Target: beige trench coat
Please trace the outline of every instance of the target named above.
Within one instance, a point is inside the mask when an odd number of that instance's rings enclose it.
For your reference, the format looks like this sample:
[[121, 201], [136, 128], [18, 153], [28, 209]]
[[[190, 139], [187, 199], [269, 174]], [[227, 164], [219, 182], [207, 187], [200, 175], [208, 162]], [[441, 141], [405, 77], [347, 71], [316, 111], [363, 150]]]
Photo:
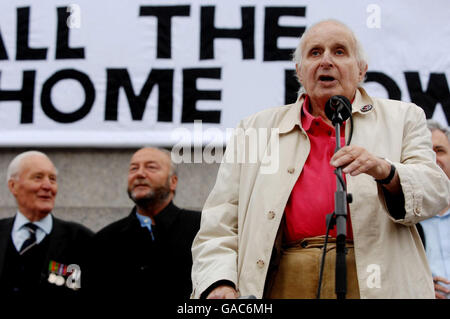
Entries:
[[[304, 100], [302, 96], [296, 103], [259, 112], [241, 122], [236, 132], [243, 129], [247, 135], [246, 139], [238, 138], [239, 133], [235, 133], [228, 146], [218, 173], [216, 183], [205, 204], [202, 215], [201, 227], [192, 245], [193, 261], [192, 275], [193, 287], [192, 298], [198, 298], [203, 291], [216, 281], [225, 279], [234, 283], [241, 295], [253, 295], [262, 299], [266, 277], [274, 243], [288, 198], [307, 158], [310, 148], [308, 137], [301, 126], [299, 113]], [[361, 298], [435, 298], [431, 274], [420, 238], [414, 224], [438, 213], [449, 204], [450, 188], [448, 178], [435, 163], [435, 155], [432, 150], [430, 133], [427, 129], [423, 110], [414, 104], [369, 97], [363, 89], [359, 88], [352, 106], [354, 125], [352, 144], [362, 146], [375, 155], [388, 159], [394, 163], [397, 169], [404, 195], [406, 215], [404, 219], [396, 220], [388, 213], [381, 187], [366, 173], [354, 177], [347, 175], [347, 191], [353, 195], [350, 211], [353, 231], [357, 272]], [[261, 128], [277, 128], [272, 135]], [[255, 134], [258, 138], [258, 143], [248, 142]], [[349, 122], [346, 126], [346, 141], [349, 136]]]

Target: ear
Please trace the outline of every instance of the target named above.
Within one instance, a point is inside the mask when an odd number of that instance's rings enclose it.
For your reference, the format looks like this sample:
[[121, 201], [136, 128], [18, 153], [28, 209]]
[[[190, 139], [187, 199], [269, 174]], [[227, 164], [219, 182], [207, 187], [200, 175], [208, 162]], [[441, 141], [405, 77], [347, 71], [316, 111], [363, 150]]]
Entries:
[[16, 186], [17, 184], [15, 179], [13, 178], [12, 178], [8, 180], [8, 187], [11, 193], [15, 196], [16, 196]]
[[299, 82], [302, 83], [303, 81], [303, 80], [300, 70], [300, 65], [298, 64], [296, 64], [296, 72]]
[[177, 186], [178, 178], [176, 175], [172, 175], [170, 178], [170, 190], [173, 192], [175, 192]]
[[366, 64], [363, 66], [365, 67], [359, 68], [359, 79], [358, 83], [359, 82], [363, 81], [365, 76], [368, 69], [368, 65]]

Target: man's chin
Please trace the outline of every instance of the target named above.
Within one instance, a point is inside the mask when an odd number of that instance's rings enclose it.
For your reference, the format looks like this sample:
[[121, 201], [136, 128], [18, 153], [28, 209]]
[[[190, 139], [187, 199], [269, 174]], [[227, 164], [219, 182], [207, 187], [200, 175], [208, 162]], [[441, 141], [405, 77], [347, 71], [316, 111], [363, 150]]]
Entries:
[[53, 206], [49, 207], [41, 207], [36, 211], [36, 215], [40, 217], [38, 218], [41, 219], [48, 215], [48, 214], [52, 212], [53, 208]]
[[148, 192], [132, 192], [130, 198], [134, 201], [143, 201], [151, 199], [154, 197], [154, 193], [152, 192], [146, 191]]

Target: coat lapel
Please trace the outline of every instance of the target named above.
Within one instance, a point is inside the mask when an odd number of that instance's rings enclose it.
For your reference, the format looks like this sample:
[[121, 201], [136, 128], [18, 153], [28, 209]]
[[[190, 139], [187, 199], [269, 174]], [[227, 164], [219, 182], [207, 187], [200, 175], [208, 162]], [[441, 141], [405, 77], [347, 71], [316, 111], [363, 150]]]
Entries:
[[65, 247], [65, 240], [64, 236], [65, 236], [64, 230], [60, 221], [52, 215], [53, 220], [53, 224], [52, 229], [49, 235], [48, 234], [49, 246], [48, 250], [46, 253], [45, 261], [41, 272], [44, 276], [42, 278], [48, 273], [48, 268], [51, 259], [57, 262], [64, 262], [60, 258], [63, 254]]

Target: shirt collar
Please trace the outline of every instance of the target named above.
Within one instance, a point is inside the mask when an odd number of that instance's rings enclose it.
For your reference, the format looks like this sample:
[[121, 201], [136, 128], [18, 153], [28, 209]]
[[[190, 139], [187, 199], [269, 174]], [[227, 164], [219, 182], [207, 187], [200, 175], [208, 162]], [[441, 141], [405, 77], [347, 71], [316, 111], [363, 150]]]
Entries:
[[[52, 215], [50, 213], [45, 216], [45, 217], [38, 221], [33, 222], [33, 224], [37, 225], [38, 227], [48, 235], [49, 235], [52, 229], [53, 223]], [[31, 222], [28, 218], [27, 218], [19, 211], [17, 211], [17, 212], [13, 227], [13, 231], [17, 231], [21, 229], [24, 225]]]
[[[289, 109], [284, 117], [281, 121], [279, 127], [279, 133], [282, 134], [287, 133], [294, 129], [297, 124], [301, 128], [303, 128], [300, 120], [301, 116], [301, 112], [307, 95], [304, 91], [298, 98], [296, 102], [290, 105], [290, 109]], [[363, 115], [370, 113], [376, 108], [373, 101], [362, 87], [358, 87], [356, 91], [355, 97], [352, 104], [352, 113], [358, 112]], [[367, 110], [369, 111], [364, 111], [363, 108], [369, 105], [373, 106]]]
[[311, 115], [308, 109], [309, 109], [309, 99], [308, 95], [306, 95], [302, 106], [301, 115], [301, 123], [304, 130], [307, 131], [310, 129], [311, 125], [315, 118], [313, 115]]
[[445, 218], [450, 217], [450, 209], [448, 209], [444, 214], [440, 215], [434, 215], [437, 217], [441, 218]]
[[136, 215], [139, 221], [141, 226], [143, 227], [147, 227], [151, 229], [152, 221], [150, 217], [139, 214], [137, 210], [136, 211]]
[[[175, 220], [176, 214], [175, 206], [172, 201], [154, 217], [155, 223], [153, 226], [157, 225], [158, 229], [168, 229], [174, 220]], [[137, 208], [135, 206], [135, 212], [141, 226], [146, 227], [151, 231], [152, 225], [151, 218], [147, 217], [148, 216], [141, 215], [137, 212]]]

